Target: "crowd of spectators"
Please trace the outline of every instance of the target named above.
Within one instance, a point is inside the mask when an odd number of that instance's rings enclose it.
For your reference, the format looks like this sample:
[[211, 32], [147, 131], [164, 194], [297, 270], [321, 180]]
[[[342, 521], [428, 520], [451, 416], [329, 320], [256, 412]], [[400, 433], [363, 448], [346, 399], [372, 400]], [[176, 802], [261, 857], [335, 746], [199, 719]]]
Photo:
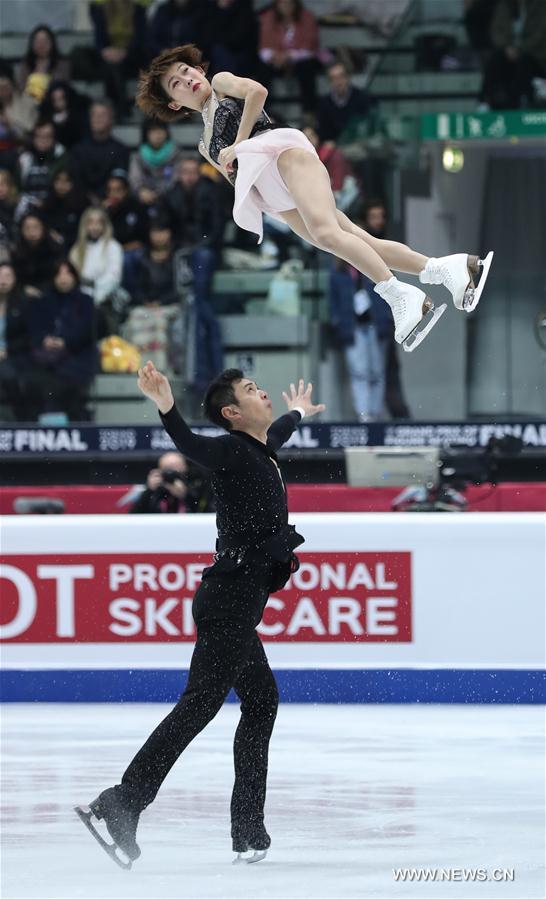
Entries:
[[[211, 302], [213, 276], [221, 261], [225, 227], [229, 214], [228, 187], [195, 155], [178, 148], [167, 125], [150, 119], [142, 122], [139, 146], [130, 147], [115, 137], [115, 123], [135, 114], [126, 84], [164, 46], [194, 42], [202, 46], [211, 63], [209, 74], [225, 69], [269, 84], [288, 75], [299, 92], [303, 116], [301, 122], [329, 171], [337, 197], [355, 182], [354, 171], [335, 142], [353, 117], [367, 115], [371, 104], [367, 93], [354, 86], [347, 68], [320, 46], [317, 19], [301, 0], [275, 0], [258, 15], [251, 0], [168, 0], [151, 8], [150, 0], [95, 0], [88, 4], [95, 44], [63, 58], [51, 28], [40, 24], [31, 31], [22, 61], [0, 61], [0, 401], [11, 406], [15, 419], [32, 421], [49, 412], [64, 411], [71, 420], [87, 420], [89, 387], [100, 368], [99, 340], [118, 332], [135, 308], [154, 309], [181, 305], [181, 257], [190, 273], [197, 317], [194, 386], [202, 389], [222, 363], [221, 339]], [[88, 79], [103, 84], [103, 97], [92, 101], [75, 83]], [[321, 70], [328, 75], [329, 92], [317, 98], [316, 80]]]
[[483, 75], [479, 107], [481, 111], [527, 107], [546, 104], [546, 3], [542, 0], [465, 0], [465, 25], [470, 43], [481, 59]]

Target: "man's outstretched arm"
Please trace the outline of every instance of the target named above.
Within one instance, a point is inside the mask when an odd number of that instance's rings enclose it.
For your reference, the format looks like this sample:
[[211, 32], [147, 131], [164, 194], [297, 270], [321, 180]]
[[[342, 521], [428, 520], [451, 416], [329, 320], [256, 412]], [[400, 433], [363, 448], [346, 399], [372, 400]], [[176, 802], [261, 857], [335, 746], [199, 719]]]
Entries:
[[291, 396], [283, 391], [283, 395], [288, 407], [288, 412], [274, 421], [268, 431], [268, 441], [274, 450], [279, 449], [289, 438], [297, 426], [304, 417], [309, 417], [325, 410], [325, 404], [313, 405], [311, 400], [312, 384], [309, 382], [306, 389], [304, 380], [300, 379], [297, 392], [294, 383], [290, 385]]
[[229, 437], [205, 437], [194, 434], [182, 417], [176, 406], [168, 379], [156, 369], [150, 360], [138, 373], [138, 386], [145, 395], [156, 403], [163, 425], [179, 451], [197, 464], [210, 470], [234, 467], [237, 463], [236, 449]]

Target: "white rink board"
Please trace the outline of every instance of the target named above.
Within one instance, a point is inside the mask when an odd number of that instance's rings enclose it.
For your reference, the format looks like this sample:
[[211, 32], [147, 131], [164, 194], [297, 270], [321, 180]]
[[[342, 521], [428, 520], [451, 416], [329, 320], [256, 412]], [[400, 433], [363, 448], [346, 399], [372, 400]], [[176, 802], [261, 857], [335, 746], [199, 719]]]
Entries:
[[[348, 668], [415, 667], [541, 669], [545, 662], [546, 548], [546, 517], [543, 513], [391, 514], [329, 513], [325, 514], [293, 514], [290, 520], [307, 540], [297, 551], [302, 564], [311, 553], [411, 553], [411, 642], [358, 643], [332, 639], [328, 642], [265, 640], [272, 668]], [[3, 562], [9, 566], [11, 555], [51, 556], [51, 563], [62, 564], [63, 555], [139, 554], [212, 553], [216, 534], [214, 516], [50, 516], [4, 517], [1, 536]], [[2, 643], [2, 667], [16, 669], [184, 668], [189, 664], [193, 642], [65, 643], [61, 642]]]

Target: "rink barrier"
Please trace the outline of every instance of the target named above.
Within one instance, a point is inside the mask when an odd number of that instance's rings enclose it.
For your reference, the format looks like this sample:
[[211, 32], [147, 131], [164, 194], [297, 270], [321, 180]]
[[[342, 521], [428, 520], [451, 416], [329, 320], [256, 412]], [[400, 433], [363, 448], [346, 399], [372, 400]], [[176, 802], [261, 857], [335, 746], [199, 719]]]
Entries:
[[[281, 702], [304, 703], [376, 703], [546, 704], [546, 672], [538, 670], [479, 670], [411, 669], [321, 670], [282, 669], [274, 671]], [[0, 700], [12, 702], [156, 702], [175, 703], [186, 686], [188, 671], [164, 670], [77, 670], [8, 671], [4, 673]], [[227, 698], [227, 702], [238, 702], [236, 694], [232, 691]]]
[[[297, 551], [302, 565], [284, 589], [270, 598], [258, 629], [285, 702], [544, 702], [546, 562], [546, 516], [540, 513], [416, 514], [304, 513], [290, 517], [307, 542]], [[175, 701], [183, 688], [196, 637], [191, 600], [215, 542], [214, 516], [35, 516], [8, 516], [2, 521], [0, 580], [2, 608], [0, 624], [4, 701]]]
[[[120, 485], [71, 485], [22, 487], [0, 487], [0, 514], [15, 514], [15, 503], [19, 498], [60, 500], [63, 504], [65, 514], [125, 514], [135, 500], [138, 491], [134, 484]], [[391, 512], [393, 500], [402, 492], [400, 487], [353, 487], [346, 484], [309, 484], [289, 483], [287, 487], [289, 504], [292, 513], [303, 512], [323, 513], [330, 512]], [[493, 486], [489, 484], [469, 485], [464, 492], [471, 512], [507, 512], [546, 511], [546, 482], [505, 482]]]

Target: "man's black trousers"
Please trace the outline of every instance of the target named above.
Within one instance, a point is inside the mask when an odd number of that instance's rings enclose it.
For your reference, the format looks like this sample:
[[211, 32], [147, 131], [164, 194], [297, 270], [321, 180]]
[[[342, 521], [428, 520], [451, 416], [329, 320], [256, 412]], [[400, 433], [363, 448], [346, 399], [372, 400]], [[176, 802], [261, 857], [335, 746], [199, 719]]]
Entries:
[[[232, 686], [241, 701], [241, 716], [234, 740], [235, 780], [231, 803], [232, 837], [246, 833], [250, 836], [263, 822], [268, 760], [268, 747], [277, 712], [278, 694], [275, 680], [256, 630], [268, 593], [263, 579], [256, 583], [255, 573], [244, 566], [246, 570], [228, 575], [213, 576], [203, 580], [195, 596], [193, 608], [197, 626], [197, 638], [192, 658], [186, 689], [173, 709], [154, 731], [129, 765], [122, 778], [122, 790], [128, 801], [139, 812], [153, 801], [165, 777], [188, 744], [218, 713]], [[246, 607], [247, 617], [216, 618], [208, 616], [226, 605], [231, 599], [231, 611], [241, 613]]]

